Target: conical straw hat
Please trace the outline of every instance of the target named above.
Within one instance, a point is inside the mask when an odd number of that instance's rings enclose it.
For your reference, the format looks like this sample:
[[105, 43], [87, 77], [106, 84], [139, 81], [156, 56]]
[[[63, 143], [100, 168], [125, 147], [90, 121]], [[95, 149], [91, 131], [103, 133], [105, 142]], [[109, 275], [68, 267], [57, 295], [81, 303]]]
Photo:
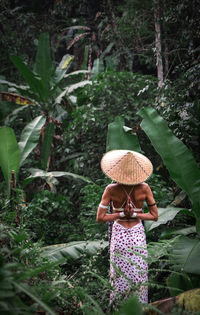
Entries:
[[101, 167], [103, 172], [109, 177], [116, 182], [128, 185], [135, 185], [144, 182], [152, 174], [153, 168], [152, 164], [148, 158], [141, 154], [137, 152], [128, 150], [113, 150], [106, 153], [103, 157], [101, 161]]

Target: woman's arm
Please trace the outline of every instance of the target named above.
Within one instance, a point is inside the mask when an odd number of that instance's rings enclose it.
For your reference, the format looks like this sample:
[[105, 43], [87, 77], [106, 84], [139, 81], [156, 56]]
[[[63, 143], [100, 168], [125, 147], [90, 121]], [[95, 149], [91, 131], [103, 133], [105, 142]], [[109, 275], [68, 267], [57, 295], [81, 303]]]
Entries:
[[148, 220], [157, 221], [158, 219], [158, 212], [156, 204], [151, 190], [149, 186], [150, 185], [147, 185], [146, 198], [146, 200], [149, 211], [148, 213], [138, 213], [136, 217], [142, 220]]
[[97, 212], [96, 221], [99, 223], [111, 221], [115, 220], [120, 218], [120, 213], [107, 214], [106, 211], [108, 207], [110, 201], [111, 201], [109, 189], [107, 186], [102, 196], [102, 198], [99, 206]]

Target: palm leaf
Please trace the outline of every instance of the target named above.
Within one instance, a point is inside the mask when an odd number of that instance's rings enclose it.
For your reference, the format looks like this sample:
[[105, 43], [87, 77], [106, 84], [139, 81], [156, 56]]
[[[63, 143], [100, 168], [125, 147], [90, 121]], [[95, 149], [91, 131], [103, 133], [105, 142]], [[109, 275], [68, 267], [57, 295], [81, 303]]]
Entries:
[[132, 129], [125, 126], [124, 125], [124, 119], [120, 116], [116, 118], [114, 122], [109, 124], [108, 127], [107, 139], [106, 150], [107, 151], [118, 149], [132, 150], [135, 151], [140, 152], [140, 147], [137, 135], [132, 133]]
[[92, 255], [96, 253], [99, 249], [103, 249], [108, 246], [108, 242], [104, 241], [100, 241], [96, 240], [97, 241], [80, 241], [72, 242], [65, 244], [63, 244], [53, 245], [42, 248], [42, 256], [46, 257], [53, 261], [60, 261], [65, 260], [68, 258], [77, 259], [81, 257], [83, 253], [88, 253], [86, 254]]
[[150, 139], [154, 147], [159, 154], [162, 158], [164, 163], [168, 169], [171, 177], [188, 195], [193, 205], [193, 209], [197, 217], [200, 218], [200, 170], [194, 158], [189, 150], [183, 143], [183, 142], [173, 135], [172, 131], [168, 128], [167, 124], [164, 120], [154, 109], [150, 107], [146, 107], [141, 109], [138, 113], [143, 119], [141, 124], [142, 128]]
[[18, 168], [19, 170], [20, 158], [20, 152], [18, 144], [16, 139], [15, 134], [13, 129], [6, 126], [0, 128], [0, 166], [6, 182], [8, 188], [8, 192], [10, 191], [9, 186], [10, 185], [11, 171], [14, 170], [15, 172], [15, 178], [17, 178]]
[[40, 131], [45, 122], [45, 117], [41, 115], [41, 116], [36, 117], [34, 120], [27, 125], [26, 126], [22, 132], [19, 144], [21, 155], [20, 165], [22, 165], [25, 160], [38, 143], [38, 142], [40, 135]]

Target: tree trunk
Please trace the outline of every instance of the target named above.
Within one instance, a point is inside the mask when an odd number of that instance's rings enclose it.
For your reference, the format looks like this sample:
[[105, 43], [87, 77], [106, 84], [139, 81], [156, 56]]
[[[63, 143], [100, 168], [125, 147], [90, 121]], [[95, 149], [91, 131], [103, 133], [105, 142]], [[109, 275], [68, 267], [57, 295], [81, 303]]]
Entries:
[[159, 81], [158, 84], [159, 88], [163, 86], [164, 77], [163, 79], [163, 68], [162, 51], [161, 34], [160, 13], [160, 0], [156, 0], [155, 3], [154, 15], [155, 21], [155, 39], [156, 57], [157, 75]]

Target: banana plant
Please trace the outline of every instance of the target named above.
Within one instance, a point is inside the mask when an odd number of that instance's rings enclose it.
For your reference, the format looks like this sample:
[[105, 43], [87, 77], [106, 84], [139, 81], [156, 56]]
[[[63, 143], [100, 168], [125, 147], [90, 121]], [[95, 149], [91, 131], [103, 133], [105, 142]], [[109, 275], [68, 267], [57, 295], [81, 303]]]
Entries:
[[[46, 120], [44, 127], [41, 131], [43, 133], [42, 138], [41, 157], [41, 166], [43, 170], [48, 170], [50, 162], [52, 141], [55, 133], [55, 126], [60, 126], [62, 122], [63, 117], [66, 117], [73, 106], [76, 99], [72, 94], [77, 88], [80, 88], [87, 84], [91, 84], [90, 80], [83, 80], [75, 83], [73, 78], [73, 84], [68, 84], [70, 77], [84, 74], [88, 71], [83, 70], [67, 73], [73, 60], [73, 56], [68, 54], [64, 55], [59, 65], [55, 69], [52, 61], [49, 40], [49, 35], [46, 33], [42, 33], [39, 38], [37, 52], [33, 70], [32, 72], [19, 56], [13, 56], [10, 58], [26, 82], [26, 85], [20, 85], [4, 80], [0, 80], [0, 84], [9, 89], [4, 92], [1, 90], [2, 100], [13, 102], [26, 108], [29, 106], [37, 106]], [[16, 115], [16, 111], [12, 114]]]
[[[173, 180], [183, 189], [190, 199], [192, 206], [192, 211], [196, 219], [196, 231], [200, 234], [200, 170], [194, 158], [188, 148], [184, 144], [183, 142], [173, 135], [166, 122], [152, 107], [147, 107], [141, 109], [138, 113], [143, 119], [141, 123], [142, 128], [149, 138], [155, 149], [161, 157]], [[200, 274], [200, 241], [198, 237], [194, 238], [190, 238], [182, 235], [175, 243], [171, 253], [172, 257], [171, 260], [174, 268], [187, 272], [196, 274]]]
[[48, 33], [44, 33], [39, 36], [36, 58], [33, 70], [30, 70], [20, 57], [16, 56], [11, 56], [11, 60], [18, 70], [26, 82], [26, 85], [20, 85], [4, 80], [0, 80], [0, 84], [5, 85], [9, 88], [11, 93], [7, 92], [1, 92], [3, 99], [12, 101], [20, 105], [35, 105], [44, 113], [48, 116], [56, 118], [60, 111], [60, 107], [57, 106], [63, 102], [65, 108], [72, 103], [70, 95], [74, 90], [87, 84], [91, 84], [91, 82], [87, 80], [71, 84], [66, 87], [66, 78], [88, 72], [83, 70], [72, 72], [67, 74], [74, 57], [68, 54], [64, 55], [59, 65], [55, 68], [52, 61]]
[[[5, 126], [0, 128], [0, 166], [7, 186], [8, 196], [10, 195], [10, 190], [11, 172], [14, 171], [16, 183], [18, 180], [18, 172], [20, 168], [25, 162], [28, 157], [37, 145], [40, 137], [41, 129], [45, 122], [45, 117], [42, 115], [37, 117], [24, 128], [21, 134], [19, 144], [17, 142], [14, 130], [12, 128]], [[43, 170], [29, 169], [31, 176], [24, 180], [23, 186], [34, 179], [40, 177], [45, 179], [49, 183], [50, 189], [53, 184], [53, 179], [56, 177], [65, 176], [76, 179], [86, 181], [87, 183], [91, 181], [86, 178], [72, 173], [66, 172], [48, 172]]]

